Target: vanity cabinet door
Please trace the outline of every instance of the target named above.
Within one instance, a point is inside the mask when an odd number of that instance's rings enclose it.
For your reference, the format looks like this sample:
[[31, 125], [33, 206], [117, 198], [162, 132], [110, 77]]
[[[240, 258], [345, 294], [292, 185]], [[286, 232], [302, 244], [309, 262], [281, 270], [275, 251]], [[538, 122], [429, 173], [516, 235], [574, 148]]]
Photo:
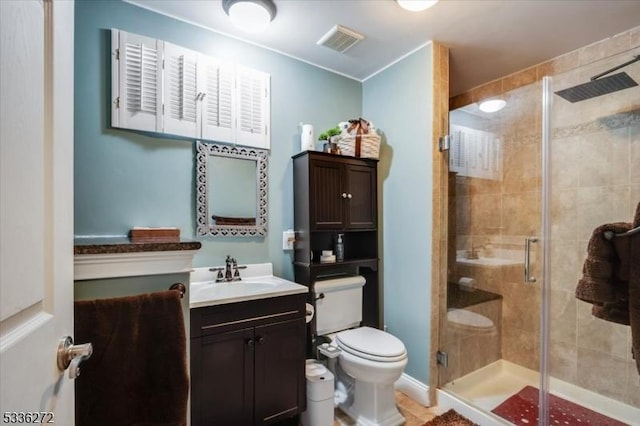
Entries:
[[271, 423], [280, 419], [285, 419], [304, 411], [303, 402], [305, 398], [305, 374], [304, 370], [306, 345], [305, 340], [305, 322], [303, 318], [261, 326], [255, 328], [255, 339], [256, 343], [255, 352], [255, 424], [259, 425]]
[[229, 425], [248, 426], [253, 424], [254, 370], [254, 331], [252, 327], [243, 329], [205, 336], [195, 340], [196, 344], [192, 348], [192, 426]]

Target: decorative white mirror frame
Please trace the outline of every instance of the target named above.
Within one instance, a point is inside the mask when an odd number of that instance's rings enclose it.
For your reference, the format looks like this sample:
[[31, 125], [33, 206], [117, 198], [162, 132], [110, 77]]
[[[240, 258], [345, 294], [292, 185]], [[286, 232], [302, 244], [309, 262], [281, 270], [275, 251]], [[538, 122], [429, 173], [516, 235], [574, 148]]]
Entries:
[[[239, 146], [234, 146], [196, 141], [196, 178], [197, 236], [266, 236], [267, 220], [267, 204], [268, 182], [267, 176], [268, 166], [268, 150]], [[211, 156], [216, 156], [256, 161], [256, 225], [215, 225], [210, 222], [208, 181], [207, 177], [208, 161]]]

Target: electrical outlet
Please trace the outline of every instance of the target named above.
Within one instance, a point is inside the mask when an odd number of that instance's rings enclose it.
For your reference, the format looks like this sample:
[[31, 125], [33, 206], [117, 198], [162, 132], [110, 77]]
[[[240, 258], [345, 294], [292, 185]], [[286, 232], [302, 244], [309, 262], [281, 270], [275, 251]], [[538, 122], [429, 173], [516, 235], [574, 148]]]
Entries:
[[283, 231], [283, 235], [282, 244], [283, 250], [293, 250], [294, 248], [295, 237], [295, 233], [293, 230], [289, 229], [290, 230]]

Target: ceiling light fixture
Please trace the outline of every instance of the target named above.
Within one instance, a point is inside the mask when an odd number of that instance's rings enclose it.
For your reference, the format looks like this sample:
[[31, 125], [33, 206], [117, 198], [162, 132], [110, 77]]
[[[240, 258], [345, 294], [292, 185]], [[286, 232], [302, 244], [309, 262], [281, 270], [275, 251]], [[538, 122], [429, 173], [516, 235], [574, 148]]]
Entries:
[[222, 5], [225, 12], [236, 26], [245, 32], [254, 33], [264, 30], [275, 17], [277, 10], [273, 0], [223, 0]]
[[399, 6], [406, 10], [416, 12], [425, 10], [431, 7], [436, 4], [438, 0], [396, 0]]
[[506, 101], [501, 99], [488, 99], [490, 100], [485, 100], [479, 103], [479, 109], [484, 112], [489, 113], [497, 112], [502, 109], [506, 106]]

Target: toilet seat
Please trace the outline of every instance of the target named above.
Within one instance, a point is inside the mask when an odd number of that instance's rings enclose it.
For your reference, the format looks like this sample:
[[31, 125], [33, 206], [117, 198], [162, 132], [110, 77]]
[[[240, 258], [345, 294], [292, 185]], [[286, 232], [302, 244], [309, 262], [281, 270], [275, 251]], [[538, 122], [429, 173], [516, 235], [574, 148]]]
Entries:
[[378, 362], [395, 362], [403, 360], [407, 357], [405, 345], [399, 339], [392, 335], [383, 331], [369, 327], [362, 327], [354, 329], [348, 330], [338, 333], [335, 340], [338, 346], [344, 351], [361, 358]]
[[447, 315], [447, 321], [452, 324], [452, 325], [471, 330], [484, 331], [492, 331], [494, 328], [494, 324], [492, 320], [478, 313], [463, 309], [457, 309], [453, 308], [448, 310]]

